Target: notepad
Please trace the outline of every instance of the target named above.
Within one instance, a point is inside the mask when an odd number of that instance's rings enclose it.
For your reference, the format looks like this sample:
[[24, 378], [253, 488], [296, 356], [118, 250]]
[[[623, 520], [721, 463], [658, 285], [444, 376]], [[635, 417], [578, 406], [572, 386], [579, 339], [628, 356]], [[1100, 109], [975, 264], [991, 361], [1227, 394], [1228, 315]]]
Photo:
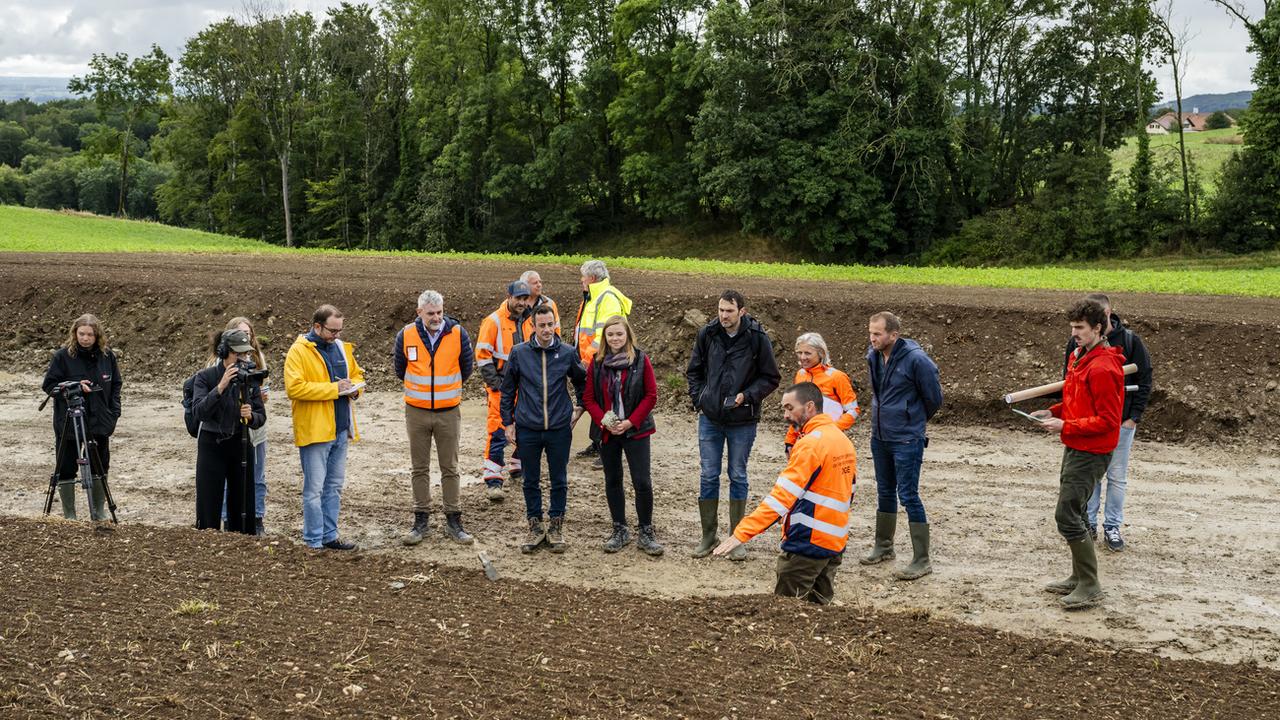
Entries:
[[341, 396], [345, 396], [353, 394], [365, 387], [366, 383], [364, 382], [354, 383], [351, 388], [345, 391], [340, 391], [339, 394]]

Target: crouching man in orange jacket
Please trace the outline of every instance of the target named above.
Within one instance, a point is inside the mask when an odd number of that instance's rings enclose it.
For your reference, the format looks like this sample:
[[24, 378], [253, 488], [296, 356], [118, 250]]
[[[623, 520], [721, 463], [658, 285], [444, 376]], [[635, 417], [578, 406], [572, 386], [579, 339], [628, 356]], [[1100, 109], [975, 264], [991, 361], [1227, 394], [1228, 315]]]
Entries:
[[828, 604], [834, 596], [834, 579], [845, 549], [850, 508], [856, 477], [856, 455], [854, 446], [829, 415], [823, 412], [823, 394], [814, 383], [804, 382], [788, 387], [782, 398], [784, 417], [799, 433], [788, 462], [772, 490], [755, 511], [741, 520], [729, 538], [714, 550], [716, 556], [724, 555], [780, 521], [782, 526], [782, 552], [777, 562], [776, 595], [801, 598], [819, 604]]

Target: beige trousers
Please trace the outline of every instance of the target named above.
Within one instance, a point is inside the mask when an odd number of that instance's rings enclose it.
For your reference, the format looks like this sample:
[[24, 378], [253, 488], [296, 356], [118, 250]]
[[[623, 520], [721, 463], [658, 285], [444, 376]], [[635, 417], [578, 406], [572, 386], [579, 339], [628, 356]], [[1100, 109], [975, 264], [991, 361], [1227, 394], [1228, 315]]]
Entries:
[[441, 475], [444, 513], [460, 512], [460, 477], [458, 469], [458, 454], [461, 425], [460, 407], [436, 411], [419, 408], [405, 403], [405, 417], [412, 467], [411, 479], [415, 512], [429, 512], [431, 504], [430, 458], [433, 439], [436, 445]]

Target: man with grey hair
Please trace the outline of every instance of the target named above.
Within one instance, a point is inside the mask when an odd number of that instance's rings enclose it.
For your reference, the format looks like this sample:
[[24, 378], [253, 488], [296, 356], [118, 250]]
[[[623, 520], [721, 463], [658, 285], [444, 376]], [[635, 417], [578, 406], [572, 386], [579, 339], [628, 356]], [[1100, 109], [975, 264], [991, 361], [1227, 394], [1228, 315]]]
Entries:
[[436, 444], [441, 476], [446, 533], [455, 542], [471, 544], [474, 538], [462, 527], [461, 516], [458, 452], [461, 429], [460, 404], [463, 384], [471, 374], [474, 366], [473, 348], [468, 333], [456, 320], [444, 314], [444, 299], [438, 291], [426, 290], [418, 298], [417, 319], [399, 332], [395, 339], [393, 362], [397, 377], [403, 382], [405, 417], [412, 467], [411, 482], [414, 499], [414, 524], [402, 540], [407, 546], [420, 543], [429, 530], [430, 494], [430, 453], [433, 440]]
[[[602, 260], [587, 260], [580, 268], [583, 299], [575, 326], [574, 342], [577, 348], [580, 361], [584, 368], [589, 365], [601, 342], [600, 333], [606, 321], [615, 316], [628, 316], [632, 307], [632, 301], [611, 284], [610, 273]], [[594, 457], [593, 468], [602, 469], [603, 465], [599, 458], [600, 427], [592, 422], [590, 435], [591, 445], [578, 453], [578, 457]]]
[[527, 270], [520, 276], [520, 280], [524, 282], [529, 286], [530, 292], [529, 302], [523, 314], [523, 335], [527, 338], [533, 337], [533, 313], [539, 307], [545, 305], [551, 308], [555, 322], [555, 331], [558, 336], [561, 332], [561, 322], [557, 304], [553, 299], [542, 293], [543, 283], [539, 273], [534, 270]]

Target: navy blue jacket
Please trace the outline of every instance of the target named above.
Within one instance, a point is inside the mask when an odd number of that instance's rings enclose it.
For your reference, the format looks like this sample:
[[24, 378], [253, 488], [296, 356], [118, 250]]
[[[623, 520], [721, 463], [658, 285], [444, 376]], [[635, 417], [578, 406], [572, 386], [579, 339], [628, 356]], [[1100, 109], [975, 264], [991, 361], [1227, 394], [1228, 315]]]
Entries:
[[[474, 352], [469, 335], [464, 327], [460, 327], [460, 349], [459, 366], [463, 383], [472, 375], [474, 365]], [[452, 327], [459, 324], [457, 320], [446, 315], [443, 321], [436, 345], [432, 345], [427, 331], [420, 317], [415, 319], [414, 324], [424, 345], [433, 356], [438, 348], [439, 340], [451, 331]], [[403, 382], [408, 360], [404, 352], [403, 334], [406, 329], [402, 328], [397, 334], [394, 342], [393, 357], [393, 365], [397, 377]]]
[[925, 424], [942, 405], [943, 395], [937, 367], [915, 340], [899, 338], [890, 354], [887, 364], [882, 364], [882, 356], [872, 347], [868, 348], [867, 359], [873, 394], [872, 403], [872, 438], [889, 442], [907, 442], [926, 439]]
[[566, 379], [572, 383], [577, 404], [581, 406], [586, 380], [586, 369], [579, 363], [577, 350], [554, 337], [549, 348], [541, 348], [534, 339], [517, 345], [512, 351], [504, 367], [501, 388], [500, 412], [502, 425], [538, 430], [555, 430], [570, 427], [575, 401], [570, 396]]

